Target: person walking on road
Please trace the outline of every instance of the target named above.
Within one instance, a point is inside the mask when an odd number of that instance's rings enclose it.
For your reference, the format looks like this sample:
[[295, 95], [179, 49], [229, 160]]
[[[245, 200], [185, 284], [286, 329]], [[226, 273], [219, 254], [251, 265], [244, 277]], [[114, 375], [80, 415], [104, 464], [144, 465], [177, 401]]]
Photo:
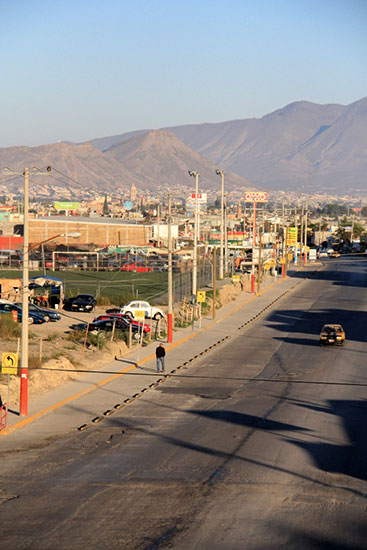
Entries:
[[165, 353], [166, 355], [165, 349], [162, 343], [160, 343], [158, 347], [156, 349], [156, 358], [157, 372], [164, 372], [165, 370]]

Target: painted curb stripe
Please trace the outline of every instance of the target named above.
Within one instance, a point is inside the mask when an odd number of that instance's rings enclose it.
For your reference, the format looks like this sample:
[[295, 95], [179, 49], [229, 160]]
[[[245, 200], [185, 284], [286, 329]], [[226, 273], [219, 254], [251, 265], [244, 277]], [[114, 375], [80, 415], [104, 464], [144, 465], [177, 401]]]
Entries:
[[[4, 436], [8, 435], [14, 431], [27, 425], [44, 415], [55, 410], [68, 403], [88, 394], [95, 389], [109, 383], [123, 374], [155, 358], [155, 352], [134, 365], [130, 366], [103, 380], [69, 397], [34, 414], [11, 426], [0, 431], [0, 435]], [[256, 295], [252, 295], [249, 299], [242, 303], [230, 312], [213, 321], [201, 330], [203, 331], [207, 330], [215, 324], [227, 318], [239, 310], [257, 297]], [[165, 349], [169, 350], [176, 347], [198, 335], [197, 331], [172, 344]], [[261, 294], [265, 293], [276, 285], [284, 281], [283, 279], [274, 283], [259, 293]], [[126, 399], [123, 403], [129, 403], [131, 399]], [[301, 279], [293, 288], [303, 282]], [[185, 365], [189, 364], [193, 360], [191, 360], [183, 364]], [[157, 382], [159, 383], [164, 380], [161, 379]], [[217, 343], [212, 346], [215, 347]]]

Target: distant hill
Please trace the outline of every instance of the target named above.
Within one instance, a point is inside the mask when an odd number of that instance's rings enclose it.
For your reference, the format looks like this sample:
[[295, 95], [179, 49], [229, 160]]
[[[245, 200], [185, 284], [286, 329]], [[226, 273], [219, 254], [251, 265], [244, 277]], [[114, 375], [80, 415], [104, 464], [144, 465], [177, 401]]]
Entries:
[[[257, 186], [266, 189], [273, 189], [319, 191], [343, 193], [360, 189], [367, 191], [367, 130], [366, 119], [367, 97], [346, 106], [334, 104], [321, 105], [305, 101], [295, 102], [262, 117], [217, 123], [208, 123], [162, 128], [173, 133], [185, 144], [215, 165], [235, 173], [247, 179]], [[138, 131], [93, 141], [95, 146], [105, 150], [129, 139], [133, 134], [137, 136], [147, 131]]]
[[[139, 190], [164, 190], [169, 187], [178, 191], [183, 188], [193, 188], [193, 182], [187, 173], [190, 169], [200, 172], [200, 189], [217, 189], [220, 185], [220, 178], [215, 175], [215, 166], [185, 145], [172, 132], [160, 131], [151, 131], [145, 134], [136, 136], [121, 142], [104, 153], [89, 144], [58, 143], [36, 147], [13, 147], [0, 149], [0, 168], [9, 167], [15, 171], [23, 171], [25, 167], [36, 167], [43, 170], [49, 165], [53, 168], [49, 176], [30, 175], [30, 195], [47, 198], [57, 197], [76, 199], [94, 191], [100, 193], [108, 192], [117, 194], [129, 191], [133, 183]], [[23, 191], [23, 181], [22, 177], [5, 179], [0, 179], [0, 193]], [[253, 188], [245, 179], [235, 174], [228, 173], [227, 188]]]
[[293, 103], [259, 119], [236, 121], [212, 125], [181, 127], [171, 129], [182, 141], [212, 162], [247, 178], [255, 184], [270, 189], [293, 190], [303, 188], [308, 191], [335, 191], [341, 193], [363, 189], [367, 192], [367, 97], [348, 106], [334, 105], [319, 105], [304, 101]]
[[[139, 180], [122, 166], [115, 162], [110, 158], [106, 158], [103, 153], [89, 145], [76, 145], [68, 143], [57, 143], [36, 147], [13, 147], [0, 149], [0, 167], [8, 166], [15, 171], [22, 171], [26, 167], [36, 167], [44, 170], [48, 164], [53, 168], [50, 176], [43, 176], [31, 175], [30, 194], [40, 194], [44, 196], [61, 195], [67, 197], [77, 197], [82, 189], [98, 189], [102, 192], [109, 189], [120, 190], [130, 188], [132, 183], [138, 184]], [[8, 185], [9, 191], [16, 192], [22, 185], [22, 181], [16, 180], [11, 180]]]
[[323, 131], [318, 133], [299, 147], [297, 152], [285, 161], [291, 166], [295, 166], [298, 170], [303, 167], [310, 172], [313, 185], [320, 188], [326, 186], [330, 190], [346, 191], [350, 189], [367, 191], [367, 97], [346, 107], [338, 118]]
[[[226, 189], [260, 188], [265, 190], [280, 189], [286, 191], [323, 192], [339, 194], [367, 192], [367, 97], [346, 106], [333, 104], [321, 105], [305, 101], [295, 102], [259, 118], [179, 126], [154, 130], [139, 130], [119, 135], [93, 139], [83, 144], [60, 143], [35, 147], [14, 147], [0, 149], [0, 167], [9, 166], [16, 170], [23, 170], [25, 166], [46, 167], [49, 163], [55, 170], [50, 178], [32, 177], [34, 192], [43, 195], [73, 197], [88, 189], [113, 192], [128, 191], [133, 183], [139, 189], [155, 190], [193, 188], [186, 171], [191, 170], [199, 171], [201, 189], [219, 189], [220, 178], [215, 175], [215, 167], [226, 171]], [[19, 189], [23, 183], [16, 179], [0, 186], [0, 193]]]
[[[222, 181], [215, 173], [215, 166], [182, 142], [171, 131], [153, 131], [138, 135], [127, 140], [119, 142], [104, 153], [106, 158], [110, 158], [124, 166], [129, 172], [134, 174], [141, 182], [141, 187], [151, 187], [153, 184], [173, 188], [179, 188], [183, 186], [192, 187], [194, 183], [189, 179], [188, 170], [200, 172], [200, 188], [205, 189], [219, 189]], [[226, 172], [226, 189], [254, 188], [248, 181], [234, 173]]]

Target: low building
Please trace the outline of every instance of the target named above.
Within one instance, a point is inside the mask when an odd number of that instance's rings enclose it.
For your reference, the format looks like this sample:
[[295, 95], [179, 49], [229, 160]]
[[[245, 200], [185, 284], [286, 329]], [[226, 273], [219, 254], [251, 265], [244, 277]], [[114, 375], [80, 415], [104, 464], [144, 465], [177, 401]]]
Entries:
[[19, 300], [21, 292], [22, 286], [22, 280], [17, 278], [15, 279], [9, 279], [3, 278], [5, 279], [0, 279], [0, 298], [8, 300], [15, 302], [15, 301]]
[[29, 242], [31, 246], [49, 239], [54, 244], [60, 244], [73, 246], [84, 245], [94, 245], [95, 248], [110, 246], [143, 246], [148, 244], [153, 239], [153, 225], [149, 225], [135, 222], [128, 222], [125, 220], [110, 218], [95, 218], [61, 217], [54, 216], [29, 220]]

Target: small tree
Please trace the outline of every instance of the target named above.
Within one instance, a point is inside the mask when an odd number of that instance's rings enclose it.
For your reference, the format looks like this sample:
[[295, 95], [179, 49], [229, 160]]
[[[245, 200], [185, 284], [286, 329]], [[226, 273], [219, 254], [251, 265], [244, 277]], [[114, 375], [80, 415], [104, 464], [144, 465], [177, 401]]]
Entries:
[[109, 213], [109, 209], [107, 195], [106, 193], [105, 196], [103, 207], [103, 211], [102, 211], [104, 216], [108, 215]]

